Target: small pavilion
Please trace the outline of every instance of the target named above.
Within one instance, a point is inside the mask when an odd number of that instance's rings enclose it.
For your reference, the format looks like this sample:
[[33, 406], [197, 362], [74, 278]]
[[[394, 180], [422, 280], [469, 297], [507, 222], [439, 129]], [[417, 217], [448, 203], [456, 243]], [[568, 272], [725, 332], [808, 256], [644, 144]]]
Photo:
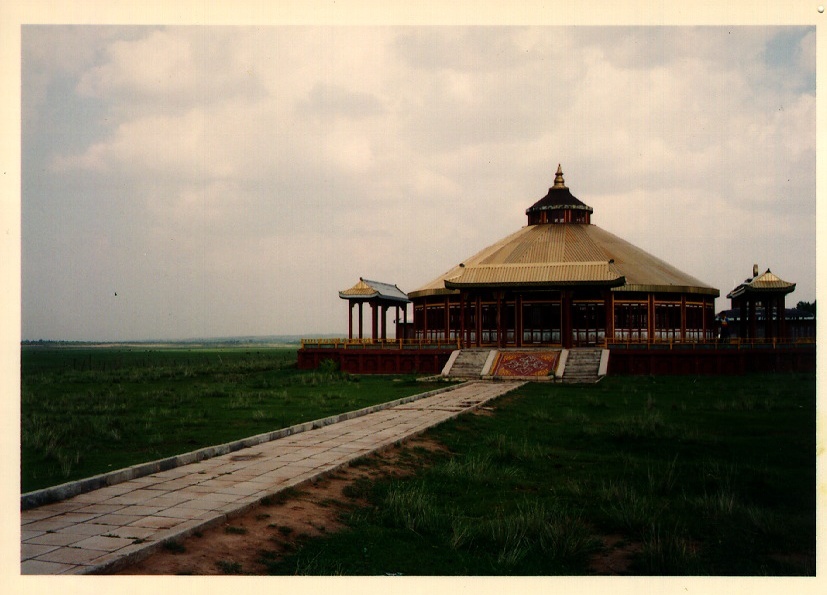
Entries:
[[[785, 296], [795, 290], [795, 283], [784, 281], [767, 269], [765, 273], [758, 275], [758, 264], [753, 266], [753, 275], [730, 292], [727, 296], [731, 301], [731, 309], [740, 311], [738, 337], [744, 339], [753, 339], [760, 338], [769, 339], [786, 337], [786, 325]], [[763, 328], [759, 327], [758, 322], [759, 318], [763, 318]]]
[[400, 290], [396, 285], [369, 280], [360, 277], [359, 282], [349, 289], [339, 292], [340, 298], [345, 299], [349, 302], [348, 318], [349, 340], [354, 340], [353, 315], [354, 306], [358, 306], [358, 339], [363, 340], [363, 305], [367, 302], [371, 307], [371, 338], [374, 342], [387, 340], [387, 312], [390, 307], [395, 307], [395, 320], [399, 321], [400, 307], [403, 312], [403, 323], [407, 325], [407, 305], [410, 301], [405, 293]]

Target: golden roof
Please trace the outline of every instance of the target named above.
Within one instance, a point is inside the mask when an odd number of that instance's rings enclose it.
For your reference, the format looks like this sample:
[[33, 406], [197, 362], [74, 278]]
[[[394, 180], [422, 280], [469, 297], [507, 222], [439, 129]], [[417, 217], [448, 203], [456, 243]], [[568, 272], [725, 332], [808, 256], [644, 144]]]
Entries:
[[410, 294], [412, 298], [457, 292], [456, 288], [467, 286], [499, 286], [518, 285], [549, 286], [595, 284], [613, 287], [613, 291], [647, 291], [697, 293], [718, 296], [719, 291], [622, 239], [592, 224], [543, 224], [527, 226], [495, 243]]
[[350, 288], [339, 292], [339, 296], [343, 299], [368, 300], [375, 298], [382, 300], [398, 302], [409, 302], [407, 295], [399, 289], [396, 285], [360, 278], [359, 282]]
[[754, 292], [764, 292], [789, 293], [795, 290], [795, 283], [788, 282], [783, 280], [771, 272], [768, 268], [764, 274], [757, 275], [757, 264], [753, 269], [753, 278], [748, 279], [730, 292], [726, 297], [729, 298], [737, 297], [745, 293]]

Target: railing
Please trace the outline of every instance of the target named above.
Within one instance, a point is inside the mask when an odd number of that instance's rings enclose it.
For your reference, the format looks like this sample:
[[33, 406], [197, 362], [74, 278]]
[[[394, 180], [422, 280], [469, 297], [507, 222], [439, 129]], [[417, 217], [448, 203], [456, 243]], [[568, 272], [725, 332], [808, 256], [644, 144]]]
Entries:
[[605, 344], [606, 348], [647, 349], [670, 349], [677, 348], [683, 350], [692, 349], [782, 349], [807, 345], [815, 345], [815, 339], [811, 337], [804, 338], [756, 338], [750, 339], [734, 338], [719, 340], [696, 341], [644, 340], [637, 341], [618, 339], [606, 339]]
[[301, 339], [301, 348], [344, 349], [461, 349], [461, 343], [460, 339], [440, 340], [392, 339], [381, 340], [365, 339], [327, 338], [323, 339]]
[[[660, 340], [656, 339], [648, 340], [644, 339], [638, 340], [607, 338], [595, 345], [612, 348], [664, 350], [680, 349], [682, 350], [707, 349], [782, 349], [815, 344], [815, 339], [811, 337], [802, 338], [760, 338], [748, 339], [734, 338], [722, 340], [688, 341]], [[388, 339], [384, 340], [335, 338], [325, 338], [321, 339], [301, 339], [301, 348], [342, 349], [462, 349], [462, 339], [435, 339], [431, 340], [405, 339]], [[542, 346], [539, 344], [523, 345], [528, 348]]]

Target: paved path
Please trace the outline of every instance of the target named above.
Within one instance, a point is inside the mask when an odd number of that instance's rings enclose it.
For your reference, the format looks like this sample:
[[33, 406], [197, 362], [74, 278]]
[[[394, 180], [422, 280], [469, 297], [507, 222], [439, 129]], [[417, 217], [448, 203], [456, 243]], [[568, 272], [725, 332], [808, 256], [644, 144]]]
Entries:
[[164, 543], [216, 524], [257, 504], [261, 499], [330, 471], [355, 459], [409, 437], [514, 389], [522, 383], [493, 383], [471, 382], [451, 390], [349, 420], [296, 434], [231, 453], [98, 489], [58, 502], [23, 511], [21, 515], [21, 574], [83, 574], [110, 571], [143, 558]]

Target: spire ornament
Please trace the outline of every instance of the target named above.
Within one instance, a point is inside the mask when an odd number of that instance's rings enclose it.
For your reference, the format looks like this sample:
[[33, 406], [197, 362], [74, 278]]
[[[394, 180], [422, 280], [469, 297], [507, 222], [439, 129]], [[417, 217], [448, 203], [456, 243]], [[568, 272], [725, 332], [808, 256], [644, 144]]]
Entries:
[[560, 164], [558, 164], [558, 168], [556, 174], [553, 188], [558, 188], [562, 189], [566, 188], [564, 181], [562, 169]]

